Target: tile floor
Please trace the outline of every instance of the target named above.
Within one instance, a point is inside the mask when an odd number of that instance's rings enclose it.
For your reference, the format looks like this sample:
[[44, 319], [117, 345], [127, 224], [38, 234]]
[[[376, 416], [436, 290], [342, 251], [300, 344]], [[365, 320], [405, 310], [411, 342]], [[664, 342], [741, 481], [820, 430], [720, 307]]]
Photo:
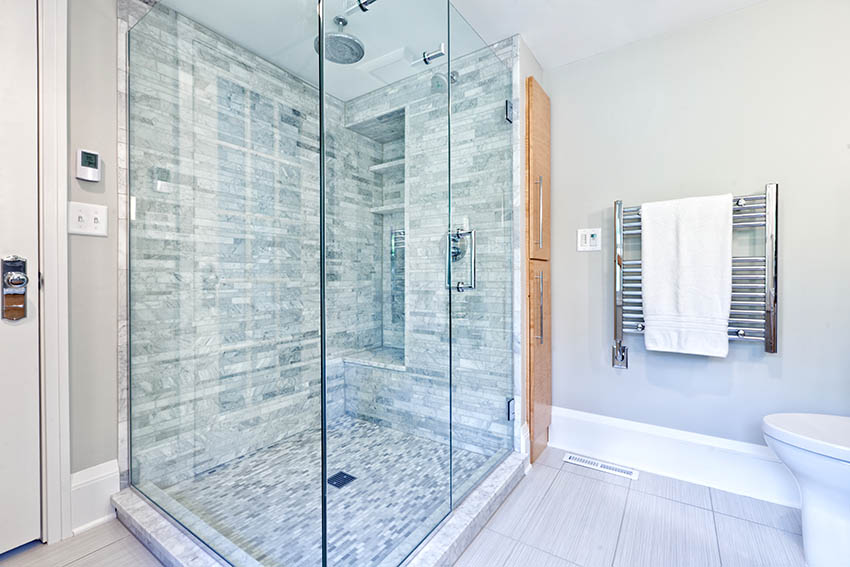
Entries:
[[718, 567], [804, 567], [799, 510], [777, 505], [644, 472], [635, 481], [562, 462], [564, 451], [548, 448], [455, 565], [461, 567]]
[[39, 543], [33, 543], [4, 554], [0, 554], [0, 567], [162, 567], [159, 561], [121, 524], [116, 520], [112, 520], [61, 542], [49, 546]]
[[[328, 476], [342, 470], [357, 479], [341, 488], [328, 487], [328, 556], [330, 565], [358, 567], [362, 565], [398, 565], [449, 511], [449, 445], [402, 433], [373, 423], [346, 416], [328, 425]], [[221, 553], [235, 544], [263, 566], [321, 565], [321, 491], [318, 431], [308, 431], [178, 484], [160, 489], [173, 500], [171, 504], [159, 502], [176, 518]], [[481, 478], [502, 456], [459, 450], [454, 451], [453, 472], [455, 487]], [[143, 484], [138, 487], [156, 502], [158, 498]], [[211, 541], [223, 535], [226, 541]]]

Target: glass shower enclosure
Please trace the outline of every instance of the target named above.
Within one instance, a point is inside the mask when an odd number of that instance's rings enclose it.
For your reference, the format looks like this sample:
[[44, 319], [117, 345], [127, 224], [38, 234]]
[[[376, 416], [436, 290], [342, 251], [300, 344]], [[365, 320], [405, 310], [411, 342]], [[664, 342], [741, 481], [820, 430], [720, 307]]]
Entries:
[[130, 309], [130, 429], [131, 483], [139, 492], [231, 565], [398, 565], [513, 448], [513, 427], [507, 407], [513, 396], [512, 274], [513, 129], [505, 117], [505, 102], [513, 98], [509, 57], [488, 47], [447, 1], [399, 0], [291, 0], [287, 2], [210, 0], [163, 0], [129, 31]]

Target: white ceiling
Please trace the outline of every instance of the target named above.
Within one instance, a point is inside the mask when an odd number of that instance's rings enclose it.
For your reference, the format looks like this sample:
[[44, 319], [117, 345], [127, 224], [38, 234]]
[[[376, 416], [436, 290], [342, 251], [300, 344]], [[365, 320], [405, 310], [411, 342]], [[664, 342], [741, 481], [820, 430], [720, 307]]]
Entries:
[[661, 34], [686, 25], [757, 3], [763, 0], [451, 0], [458, 11], [466, 17], [488, 44], [519, 32], [544, 69], [557, 67], [642, 39]]
[[[755, 3], [762, 0], [452, 0], [455, 9], [451, 10], [451, 51], [454, 58], [481, 48], [485, 45], [520, 33], [543, 67], [549, 69]], [[365, 14], [354, 9], [345, 31], [358, 37], [365, 44], [364, 60], [352, 65], [326, 64], [325, 81], [328, 92], [345, 101], [419, 72], [435, 70], [416, 62], [424, 51], [438, 48], [448, 38], [446, 4], [441, 0], [377, 0]], [[167, 5], [313, 84], [318, 83], [318, 63], [313, 44], [317, 31], [316, 0], [161, 0]], [[324, 0], [327, 20], [356, 4], [356, 0]]]

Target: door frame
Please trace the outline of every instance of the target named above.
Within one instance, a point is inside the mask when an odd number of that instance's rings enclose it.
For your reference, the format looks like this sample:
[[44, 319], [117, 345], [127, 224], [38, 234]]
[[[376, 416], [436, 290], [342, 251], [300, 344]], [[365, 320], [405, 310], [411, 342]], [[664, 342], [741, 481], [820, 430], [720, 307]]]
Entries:
[[71, 512], [69, 357], [67, 204], [68, 196], [68, 0], [32, 0], [37, 2], [38, 47], [39, 243], [40, 256], [39, 299], [41, 307], [39, 326], [40, 346], [41, 426], [42, 542], [54, 543], [72, 535]]

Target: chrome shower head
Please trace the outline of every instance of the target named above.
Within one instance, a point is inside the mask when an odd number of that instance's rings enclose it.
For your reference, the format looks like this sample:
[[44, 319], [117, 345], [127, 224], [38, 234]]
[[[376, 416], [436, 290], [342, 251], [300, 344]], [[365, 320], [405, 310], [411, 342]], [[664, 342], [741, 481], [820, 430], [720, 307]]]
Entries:
[[[341, 16], [336, 16], [333, 21], [338, 27], [338, 32], [329, 32], [325, 34], [325, 58], [332, 62], [340, 64], [352, 64], [361, 60], [365, 54], [365, 48], [363, 44], [359, 39], [352, 35], [344, 32], [344, 28], [348, 23], [347, 19]], [[319, 54], [319, 36], [316, 36], [314, 43], [314, 50]]]

